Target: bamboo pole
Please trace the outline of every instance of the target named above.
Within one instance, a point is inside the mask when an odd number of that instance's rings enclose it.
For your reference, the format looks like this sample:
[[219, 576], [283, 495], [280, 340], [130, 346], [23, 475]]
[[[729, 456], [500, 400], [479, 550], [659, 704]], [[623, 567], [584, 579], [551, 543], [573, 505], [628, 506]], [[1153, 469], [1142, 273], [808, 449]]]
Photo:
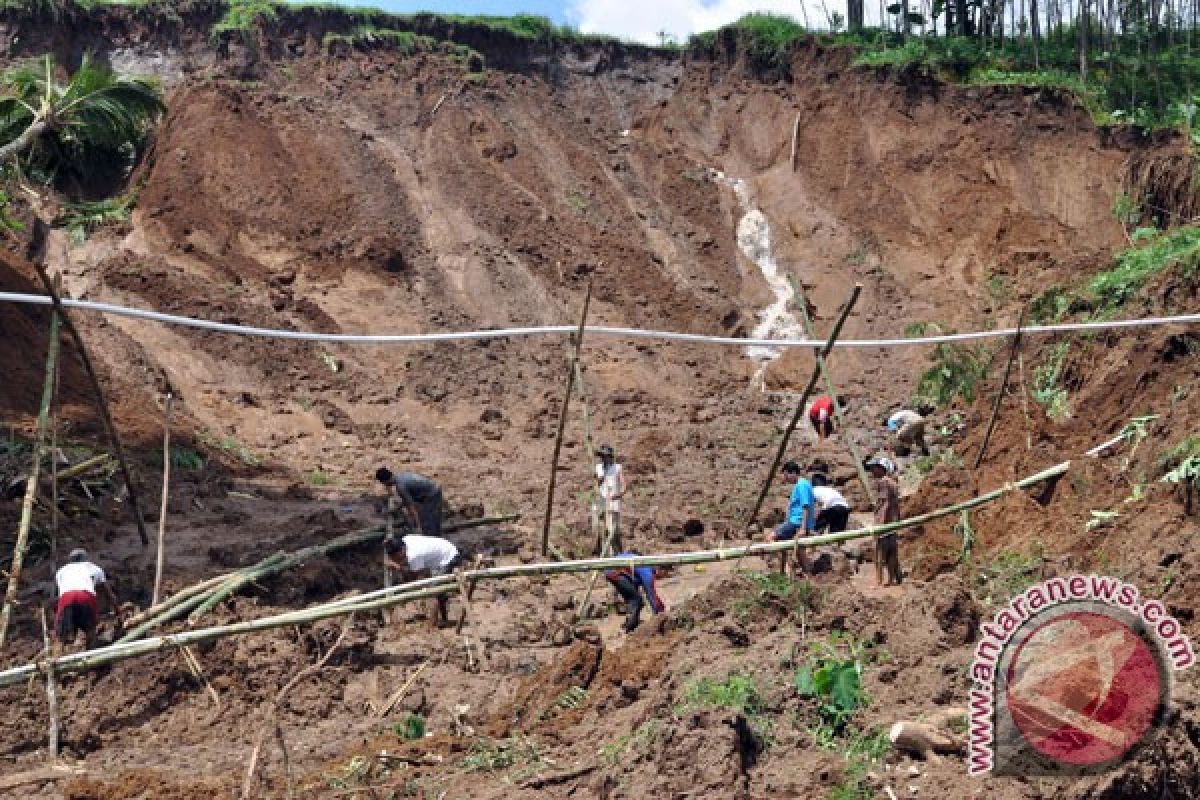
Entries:
[[164, 564], [165, 531], [168, 506], [170, 471], [170, 422], [173, 398], [173, 393], [169, 389], [166, 393], [164, 415], [163, 456], [164, 463], [158, 532], [155, 577], [152, 596], [152, 605], [157, 605], [159, 600]]
[[[58, 761], [60, 742], [60, 717], [55, 670], [51, 667], [46, 668], [46, 687], [49, 715], [48, 747], [51, 763]], [[44, 608], [39, 608], [44, 648], [48, 658], [52, 656], [51, 639]]]
[[[585, 465], [589, 475], [589, 480], [592, 473], [594, 453], [595, 451], [588, 404], [581, 364], [577, 359], [574, 364], [575, 385], [579, 392], [584, 432], [584, 439], [585, 451], [584, 455]], [[588, 493], [589, 545], [593, 546], [600, 542], [598, 508], [596, 502], [596, 488], [594, 482]]]
[[1003, 397], [1007, 387], [1014, 360], [1019, 352], [1026, 309], [1022, 308], [1017, 323], [1004, 373], [994, 399], [989, 420], [981, 446], [974, 463], [973, 470], [979, 468], [986, 453], [998, 416]]
[[798, 137], [801, 120], [801, 115], [797, 113], [793, 127], [791, 143], [790, 159], [791, 171], [795, 174], [797, 167], [798, 145]]
[[[815, 357], [826, 386], [826, 390], [832, 401], [839, 428], [852, 454], [858, 477], [871, 504], [875, 502], [874, 488], [867, 475], [863, 463], [863, 457], [846, 424], [844, 409], [838, 401], [838, 394], [824, 356], [818, 352]], [[790, 273], [788, 277], [795, 297], [799, 298], [798, 306], [800, 310], [802, 322], [807, 336], [811, 339], [815, 337], [815, 328], [808, 310], [808, 303], [802, 284]]]
[[[457, 591], [457, 577], [452, 575], [434, 577], [293, 612], [227, 625], [189, 631], [67, 655], [47, 662], [27, 664], [0, 672], [0, 688], [22, 682], [39, 671], [52, 667], [59, 674], [80, 672], [171, 648], [217, 640], [225, 637], [308, 623], [353, 613], [370, 611]], [[650, 555], [496, 567], [471, 571], [465, 576], [473, 580], [490, 580], [640, 566], [674, 566], [740, 559], [750, 555], [763, 555], [785, 551], [794, 545], [789, 542], [759, 543], [731, 548], [675, 554]], [[952, 515], [992, 502], [1008, 493], [1059, 477], [1068, 471], [1071, 462], [1067, 461], [969, 500], [901, 521], [833, 534], [826, 534], [805, 539], [805, 546], [819, 546], [868, 537], [876, 537]]]
[[549, 552], [549, 534], [557, 476], [557, 469], [575, 375], [574, 368], [580, 357], [582, 343], [592, 292], [594, 278], [590, 277], [587, 286], [578, 327], [573, 340], [573, 354], [567, 370], [567, 381], [559, 417], [552, 459], [541, 538], [541, 553], [544, 558]]
[[62, 470], [57, 473], [58, 481], [64, 481], [69, 480], [84, 474], [98, 467], [108, 464], [111, 460], [111, 456], [105, 452]]
[[17, 601], [18, 590], [32, 519], [33, 507], [38, 485], [41, 463], [44, 456], [44, 445], [48, 424], [49, 409], [52, 399], [59, 345], [59, 326], [60, 318], [57, 312], [52, 312], [50, 321], [49, 336], [43, 391], [36, 426], [36, 439], [33, 451], [33, 462], [25, 490], [3, 608], [0, 612], [0, 651], [6, 642], [12, 610]]
[[[809, 381], [781, 438], [775, 456], [754, 506], [745, 522], [743, 527], [748, 528], [755, 522], [767, 495], [787, 448], [791, 435], [804, 413], [808, 398], [815, 387], [820, 375], [819, 361], [814, 367]], [[817, 353], [819, 360], [830, 353], [843, 326], [862, 290], [862, 284], [856, 284], [849, 298], [842, 307], [828, 338], [823, 346]]]
[[[0, 262], [18, 273], [34, 270], [39, 278], [74, 345], [78, 356], [96, 396], [103, 423], [112, 442], [128, 492], [141, 543], [145, 547], [150, 544], [137, 498], [137, 491], [123, 446], [110, 412], [103, 390], [87, 349], [78, 330], [62, 304], [61, 299], [44, 267], [37, 260], [27, 261], [0, 247]], [[35, 221], [35, 228], [44, 228], [45, 224], [40, 219]], [[45, 239], [44, 229], [40, 236]], [[39, 235], [35, 229], [35, 239]]]
[[[51, 414], [51, 515], [50, 528], [51, 560], [56, 566], [59, 562], [58, 547], [59, 517], [59, 485], [60, 477], [58, 469], [58, 438], [59, 416], [61, 412], [60, 393], [61, 361], [57, 361], [55, 367]], [[55, 274], [55, 287], [61, 290], [61, 274]]]

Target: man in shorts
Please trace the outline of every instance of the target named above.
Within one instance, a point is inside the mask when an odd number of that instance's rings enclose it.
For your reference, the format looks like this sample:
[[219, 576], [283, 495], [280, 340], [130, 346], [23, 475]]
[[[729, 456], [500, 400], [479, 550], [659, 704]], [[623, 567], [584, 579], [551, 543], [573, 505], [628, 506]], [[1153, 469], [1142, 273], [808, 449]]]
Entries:
[[[384, 545], [390, 565], [401, 573], [405, 582], [421, 578], [448, 575], [462, 563], [462, 557], [456, 546], [445, 538], [412, 534], [404, 536], [392, 536], [385, 539]], [[437, 629], [448, 621], [448, 597], [444, 594], [438, 594], [429, 605], [429, 629]]]
[[[811, 533], [815, 525], [815, 500], [811, 483], [803, 477], [800, 467], [793, 460], [784, 464], [780, 472], [780, 480], [784, 483], [794, 483], [785, 520], [768, 535], [768, 542], [791, 541], [797, 537]], [[780, 572], [795, 577], [795, 566], [786, 552], [781, 553]], [[807, 562], [803, 549], [796, 548], [800, 571], [807, 571]]]
[[845, 531], [849, 520], [850, 508], [843, 495], [836, 489], [829, 485], [829, 481], [825, 473], [817, 472], [811, 476], [814, 497], [819, 510], [816, 517], [814, 529], [817, 533], [836, 533]]
[[70, 552], [67, 563], [57, 571], [55, 578], [58, 595], [55, 623], [55, 631], [59, 649], [76, 641], [78, 632], [84, 632], [86, 639], [86, 649], [93, 649], [99, 615], [97, 590], [102, 591], [120, 625], [120, 615], [117, 599], [108, 584], [103, 569], [89, 561], [85, 550], [77, 548]]

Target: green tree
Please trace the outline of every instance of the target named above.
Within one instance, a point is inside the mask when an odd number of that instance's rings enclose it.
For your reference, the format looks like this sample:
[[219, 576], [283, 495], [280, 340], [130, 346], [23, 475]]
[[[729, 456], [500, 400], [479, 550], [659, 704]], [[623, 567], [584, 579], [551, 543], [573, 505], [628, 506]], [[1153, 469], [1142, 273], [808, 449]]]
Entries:
[[120, 76], [86, 56], [74, 74], [64, 84], [57, 79], [59, 70], [48, 54], [43, 59], [12, 69], [0, 79], [4, 92], [0, 101], [0, 166], [27, 153], [54, 173], [65, 166], [84, 172], [91, 164], [139, 143], [148, 127], [164, 110], [160, 89], [153, 80]]

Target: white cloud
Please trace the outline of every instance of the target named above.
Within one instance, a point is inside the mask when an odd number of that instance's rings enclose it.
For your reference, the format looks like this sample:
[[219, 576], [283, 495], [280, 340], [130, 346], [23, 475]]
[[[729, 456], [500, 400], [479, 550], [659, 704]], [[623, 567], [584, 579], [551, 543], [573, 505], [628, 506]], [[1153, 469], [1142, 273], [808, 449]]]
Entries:
[[[806, 12], [811, 28], [826, 28], [825, 17], [820, 0], [570, 0], [567, 13], [571, 22], [583, 32], [607, 34], [647, 43], [658, 43], [658, 31], [665, 31], [681, 42], [693, 33], [715, 29], [736, 20], [747, 13], [759, 11], [786, 14], [804, 24]], [[845, 13], [843, 0], [826, 0], [829, 9]]]

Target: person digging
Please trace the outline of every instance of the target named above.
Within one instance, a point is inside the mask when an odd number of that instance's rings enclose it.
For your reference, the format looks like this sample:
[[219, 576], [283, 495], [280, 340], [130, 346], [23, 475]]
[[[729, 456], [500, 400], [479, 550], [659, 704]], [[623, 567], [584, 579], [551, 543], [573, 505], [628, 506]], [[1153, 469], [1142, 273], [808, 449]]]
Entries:
[[437, 537], [441, 535], [443, 495], [441, 488], [436, 482], [425, 476], [411, 472], [392, 473], [388, 467], [379, 467], [375, 474], [376, 480], [385, 486], [389, 492], [389, 499], [394, 496], [400, 503], [409, 519], [409, 526], [424, 536]]
[[[445, 538], [416, 534], [410, 534], [403, 536], [385, 536], [384, 545], [390, 567], [397, 570], [405, 582], [450, 574], [462, 563], [462, 557], [456, 546]], [[440, 594], [430, 600], [428, 615], [429, 629], [435, 630], [446, 624], [448, 617], [448, 599], [446, 594]]]
[[97, 599], [97, 590], [102, 592], [111, 609], [110, 613], [116, 617], [118, 630], [124, 627], [117, 600], [101, 568], [88, 560], [88, 553], [80, 547], [70, 551], [67, 563], [56, 572], [55, 581], [58, 593], [55, 621], [55, 656], [78, 639], [78, 632], [84, 632], [86, 639], [86, 649], [92, 649], [96, 641], [96, 630], [99, 619], [99, 609]]
[[[607, 570], [604, 575], [622, 598], [626, 606], [627, 616], [622, 628], [627, 633], [632, 633], [640, 625], [640, 616], [644, 603], [642, 596], [643, 591], [654, 614], [658, 615], [665, 610], [665, 605], [657, 593], [655, 583], [657, 569], [647, 566], [637, 566]], [[639, 554], [631, 551], [619, 553], [618, 558], [632, 558]]]
[[[900, 520], [899, 488], [882, 458], [870, 458], [864, 465], [873, 477], [876, 500], [873, 524], [881, 525]], [[898, 544], [895, 532], [876, 537], [875, 565], [878, 586], [898, 585], [903, 581], [898, 556]], [[885, 583], [885, 571], [887, 579]]]
[[[620, 529], [621, 501], [627, 489], [623, 466], [615, 461], [615, 450], [607, 444], [597, 449], [596, 456], [601, 460], [596, 465], [594, 474], [598, 499], [597, 510], [603, 513], [604, 533], [608, 538], [612, 552], [619, 552], [622, 546]], [[602, 554], [604, 541], [598, 551]]]

